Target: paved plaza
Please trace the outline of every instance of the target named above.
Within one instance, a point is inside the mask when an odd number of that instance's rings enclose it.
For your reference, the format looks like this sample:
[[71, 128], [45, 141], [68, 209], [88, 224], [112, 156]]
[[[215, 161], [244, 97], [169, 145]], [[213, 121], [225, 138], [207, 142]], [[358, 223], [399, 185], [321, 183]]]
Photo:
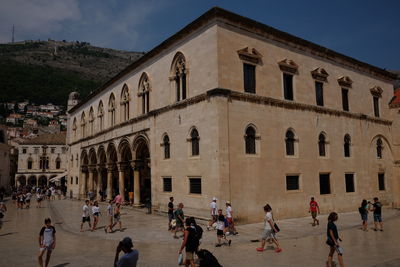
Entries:
[[[103, 229], [106, 222], [105, 216], [100, 218], [100, 229], [94, 232], [87, 231], [80, 233], [81, 210], [82, 202], [69, 200], [57, 200], [49, 202], [45, 201], [43, 207], [38, 209], [34, 200], [31, 209], [17, 210], [9, 200], [7, 204], [9, 210], [4, 218], [0, 234], [0, 266], [37, 266], [38, 238], [39, 231], [45, 217], [51, 217], [57, 231], [57, 245], [51, 259], [50, 266], [112, 266], [116, 247], [119, 240], [126, 236], [133, 238], [135, 248], [140, 251], [138, 266], [177, 266], [177, 258], [181, 240], [173, 239], [171, 233], [167, 231], [167, 220], [166, 216], [155, 214], [149, 215], [142, 211], [134, 210], [130, 207], [123, 207], [122, 212], [123, 232], [105, 234]], [[302, 218], [277, 221], [281, 229], [278, 236], [283, 249], [282, 253], [277, 254], [270, 248], [261, 253], [254, 250], [260, 243], [254, 243], [250, 240], [258, 239], [263, 227], [262, 223], [243, 225], [237, 226], [240, 236], [232, 236], [232, 246], [215, 247], [216, 235], [214, 231], [205, 230], [201, 247], [210, 250], [218, 259], [223, 266], [325, 266], [328, 250], [326, 239], [326, 215], [320, 216], [321, 226], [311, 227], [311, 218]], [[358, 212], [339, 214], [338, 226], [340, 235], [343, 240], [345, 266], [400, 266], [400, 248], [398, 244], [400, 237], [400, 211], [385, 208], [383, 212], [385, 221], [385, 232], [376, 232], [371, 229], [367, 232], [363, 232], [359, 228], [360, 221]], [[101, 209], [105, 212], [105, 205], [101, 204]]]

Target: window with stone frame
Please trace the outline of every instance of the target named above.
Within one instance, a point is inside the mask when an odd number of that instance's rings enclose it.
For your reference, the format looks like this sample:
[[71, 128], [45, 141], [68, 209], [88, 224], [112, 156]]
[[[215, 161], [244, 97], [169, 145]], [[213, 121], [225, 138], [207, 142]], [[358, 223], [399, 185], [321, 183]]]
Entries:
[[74, 118], [73, 123], [72, 129], [73, 131], [73, 139], [76, 140], [77, 140], [77, 122], [76, 118]]
[[316, 81], [318, 82], [315, 82], [316, 101], [316, 104], [319, 106], [324, 106], [324, 99], [323, 88], [323, 84], [324, 83]]
[[172, 192], [172, 178], [170, 177], [163, 177], [163, 192]]
[[381, 138], [378, 138], [376, 142], [376, 154], [378, 159], [382, 159], [383, 143]]
[[201, 178], [189, 178], [189, 193], [192, 194], [202, 194], [202, 187]]
[[321, 195], [326, 194], [331, 194], [330, 179], [330, 174], [328, 173], [322, 173], [319, 175], [320, 189], [320, 193]]
[[33, 165], [33, 161], [32, 158], [29, 157], [27, 163], [27, 169], [32, 169]]
[[150, 98], [149, 100], [151, 88], [149, 77], [146, 73], [143, 73], [139, 81], [138, 93], [138, 97], [140, 102], [139, 105], [141, 106], [141, 110], [142, 114], [144, 114], [148, 113], [150, 109], [149, 107], [150, 103]]
[[93, 107], [91, 107], [89, 113], [89, 134], [92, 135], [94, 134], [94, 123], [95, 119]]
[[374, 116], [376, 117], [380, 117], [380, 103], [379, 99], [382, 97], [383, 89], [378, 86], [374, 86], [374, 87], [370, 89], [371, 95], [372, 93], [373, 100], [373, 104]]
[[101, 100], [98, 107], [98, 131], [102, 131], [104, 128], [104, 110], [103, 103]]
[[60, 169], [61, 167], [61, 160], [62, 159], [58, 158], [56, 160], [56, 169]]
[[191, 133], [190, 133], [191, 151], [191, 155], [194, 156], [198, 156], [200, 151], [199, 146], [199, 142], [200, 138], [197, 129], [192, 129]]
[[384, 191], [386, 189], [385, 186], [385, 173], [378, 173], [378, 187], [379, 191]]
[[342, 99], [342, 109], [345, 111], [349, 111], [349, 100], [348, 96], [349, 90], [347, 88], [343, 88], [341, 89]]
[[344, 137], [344, 157], [350, 157], [351, 155], [350, 147], [351, 145], [351, 138], [349, 134], [346, 134]]
[[116, 113], [115, 98], [114, 94], [111, 94], [109, 100], [108, 108], [109, 118], [109, 123], [110, 127], [114, 126], [116, 123]]
[[163, 142], [162, 144], [164, 152], [164, 159], [169, 159], [170, 157], [170, 141], [168, 135], [165, 135], [163, 138]]
[[292, 130], [288, 130], [286, 133], [285, 138], [286, 151], [286, 155], [290, 156], [294, 156], [295, 154], [295, 135], [293, 131]]
[[245, 150], [246, 154], [256, 154], [256, 133], [255, 129], [251, 126], [248, 126], [245, 133]]
[[293, 190], [299, 190], [300, 188], [300, 186], [299, 175], [286, 175], [286, 190], [290, 191]]
[[179, 52], [175, 55], [172, 65], [172, 75], [171, 80], [175, 81], [176, 102], [187, 99], [187, 76], [188, 72], [187, 67], [186, 60], [183, 54]]
[[82, 138], [85, 138], [86, 136], [86, 119], [84, 111], [81, 116], [81, 134]]
[[294, 100], [293, 85], [293, 75], [287, 73], [283, 73], [283, 81], [284, 95], [284, 99], [287, 100]]
[[318, 144], [319, 156], [321, 157], [325, 157], [326, 155], [326, 145], [327, 147], [326, 137], [324, 133], [320, 133], [318, 139]]
[[121, 119], [122, 121], [126, 121], [129, 120], [130, 108], [129, 110], [130, 98], [129, 89], [127, 85], [125, 83], [124, 85], [121, 92], [121, 97], [120, 101], [121, 109]]
[[355, 191], [354, 174], [352, 173], [346, 173], [345, 176], [345, 182], [346, 192], [355, 192]]
[[256, 66], [251, 64], [243, 63], [243, 67], [244, 87], [244, 91], [248, 93], [252, 93], [255, 94], [256, 92], [256, 74], [255, 69], [256, 71]]

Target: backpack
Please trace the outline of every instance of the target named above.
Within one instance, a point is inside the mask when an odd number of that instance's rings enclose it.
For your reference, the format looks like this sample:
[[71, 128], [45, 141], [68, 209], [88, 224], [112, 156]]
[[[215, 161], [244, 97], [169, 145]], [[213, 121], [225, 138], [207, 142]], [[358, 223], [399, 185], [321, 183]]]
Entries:
[[363, 207], [359, 207], [358, 209], [360, 214], [362, 215], [365, 214], [365, 209]]
[[223, 267], [219, 263], [215, 256], [209, 251], [205, 249], [202, 249], [198, 251], [197, 254], [199, 258], [199, 267]]
[[200, 226], [196, 224], [195, 227], [195, 235], [198, 240], [199, 240], [201, 239], [203, 234], [203, 230], [201, 226], [200, 228]]

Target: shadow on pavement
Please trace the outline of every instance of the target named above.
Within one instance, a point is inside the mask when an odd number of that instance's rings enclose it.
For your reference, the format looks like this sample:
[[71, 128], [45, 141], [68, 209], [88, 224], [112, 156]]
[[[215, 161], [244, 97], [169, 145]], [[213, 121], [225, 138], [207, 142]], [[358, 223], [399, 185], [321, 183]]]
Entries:
[[67, 263], [58, 264], [53, 267], [61, 267], [69, 265], [70, 263], [67, 262]]
[[8, 233], [0, 234], [0, 236], [5, 236], [15, 234], [19, 232], [10, 232]]

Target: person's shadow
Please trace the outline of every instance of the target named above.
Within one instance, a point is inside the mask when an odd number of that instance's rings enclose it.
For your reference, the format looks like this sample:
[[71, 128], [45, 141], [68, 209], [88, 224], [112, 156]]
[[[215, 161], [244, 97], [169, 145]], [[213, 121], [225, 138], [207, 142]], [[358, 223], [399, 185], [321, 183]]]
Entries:
[[68, 265], [71, 263], [66, 262], [68, 263], [65, 263], [54, 265], [54, 267], [63, 267]]

